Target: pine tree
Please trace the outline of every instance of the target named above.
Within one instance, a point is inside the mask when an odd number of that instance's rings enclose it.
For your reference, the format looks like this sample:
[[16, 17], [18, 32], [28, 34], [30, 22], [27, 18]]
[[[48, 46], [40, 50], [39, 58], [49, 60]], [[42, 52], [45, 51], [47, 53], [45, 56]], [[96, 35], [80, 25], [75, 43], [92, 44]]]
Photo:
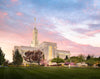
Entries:
[[23, 59], [21, 55], [18, 50], [18, 48], [14, 53], [13, 57], [13, 61], [14, 65], [21, 65], [23, 61]]
[[66, 54], [65, 60], [69, 59], [68, 58], [68, 56]]
[[91, 59], [91, 56], [89, 54], [87, 57], [87, 60]]
[[0, 65], [2, 65], [5, 61], [5, 57], [4, 59], [5, 56], [0, 47]]

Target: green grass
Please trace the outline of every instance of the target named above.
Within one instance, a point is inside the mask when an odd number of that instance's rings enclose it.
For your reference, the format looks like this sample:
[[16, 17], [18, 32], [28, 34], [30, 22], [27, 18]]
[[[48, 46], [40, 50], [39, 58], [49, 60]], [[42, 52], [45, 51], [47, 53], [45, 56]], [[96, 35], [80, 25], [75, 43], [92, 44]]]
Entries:
[[88, 68], [73, 68], [69, 69], [65, 67], [7, 67], [5, 68], [0, 68], [0, 79], [100, 79], [100, 69]]

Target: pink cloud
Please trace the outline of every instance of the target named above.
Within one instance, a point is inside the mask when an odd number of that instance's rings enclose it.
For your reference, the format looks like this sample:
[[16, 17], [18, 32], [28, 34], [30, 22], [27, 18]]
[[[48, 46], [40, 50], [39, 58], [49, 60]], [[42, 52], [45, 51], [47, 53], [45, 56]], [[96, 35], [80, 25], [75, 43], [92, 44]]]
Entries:
[[2, 14], [5, 15], [5, 16], [9, 14], [5, 12]]
[[22, 16], [24, 14], [20, 12], [17, 12], [16, 15], [18, 16]]
[[6, 24], [6, 20], [9, 19], [9, 16], [7, 12], [4, 12], [0, 11], [0, 28], [7, 26]]
[[49, 31], [48, 33], [51, 35], [58, 33], [55, 31]]
[[2, 17], [2, 19], [9, 14], [6, 12], [4, 12], [0, 11], [0, 20]]
[[91, 31], [84, 33], [88, 36], [93, 36], [95, 34], [100, 33], [100, 30], [94, 30], [96, 31]]
[[68, 49], [71, 53], [71, 55], [77, 55], [82, 54], [86, 55], [91, 54], [91, 55], [100, 56], [99, 50], [100, 52], [100, 47], [95, 47], [88, 45], [80, 44], [70, 41], [67, 40], [67, 39], [64, 41], [57, 41], [58, 47], [60, 49], [67, 50], [68, 52]]
[[11, 2], [17, 2], [19, 0], [11, 0]]

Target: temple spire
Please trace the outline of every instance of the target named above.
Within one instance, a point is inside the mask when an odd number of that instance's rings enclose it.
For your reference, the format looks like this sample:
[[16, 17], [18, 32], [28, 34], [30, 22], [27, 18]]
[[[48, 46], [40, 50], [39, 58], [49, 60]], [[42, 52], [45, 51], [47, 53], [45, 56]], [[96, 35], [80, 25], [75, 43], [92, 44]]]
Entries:
[[31, 43], [31, 47], [35, 47], [38, 46], [38, 30], [36, 28], [36, 18], [34, 18], [34, 24], [33, 35], [33, 39]]
[[34, 29], [36, 29], [36, 16], [34, 19]]

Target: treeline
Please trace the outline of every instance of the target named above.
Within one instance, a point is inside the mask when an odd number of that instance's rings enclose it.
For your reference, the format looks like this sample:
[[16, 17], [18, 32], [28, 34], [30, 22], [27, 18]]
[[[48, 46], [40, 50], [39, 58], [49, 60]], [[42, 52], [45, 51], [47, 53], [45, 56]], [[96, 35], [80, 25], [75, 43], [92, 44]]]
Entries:
[[76, 64], [76, 63], [80, 63], [85, 62], [87, 64], [89, 65], [87, 66], [91, 66], [95, 65], [100, 66], [100, 57], [95, 57], [91, 55], [86, 56], [82, 55], [78, 55], [80, 56], [73, 56], [66, 60], [68, 62], [72, 62]]

